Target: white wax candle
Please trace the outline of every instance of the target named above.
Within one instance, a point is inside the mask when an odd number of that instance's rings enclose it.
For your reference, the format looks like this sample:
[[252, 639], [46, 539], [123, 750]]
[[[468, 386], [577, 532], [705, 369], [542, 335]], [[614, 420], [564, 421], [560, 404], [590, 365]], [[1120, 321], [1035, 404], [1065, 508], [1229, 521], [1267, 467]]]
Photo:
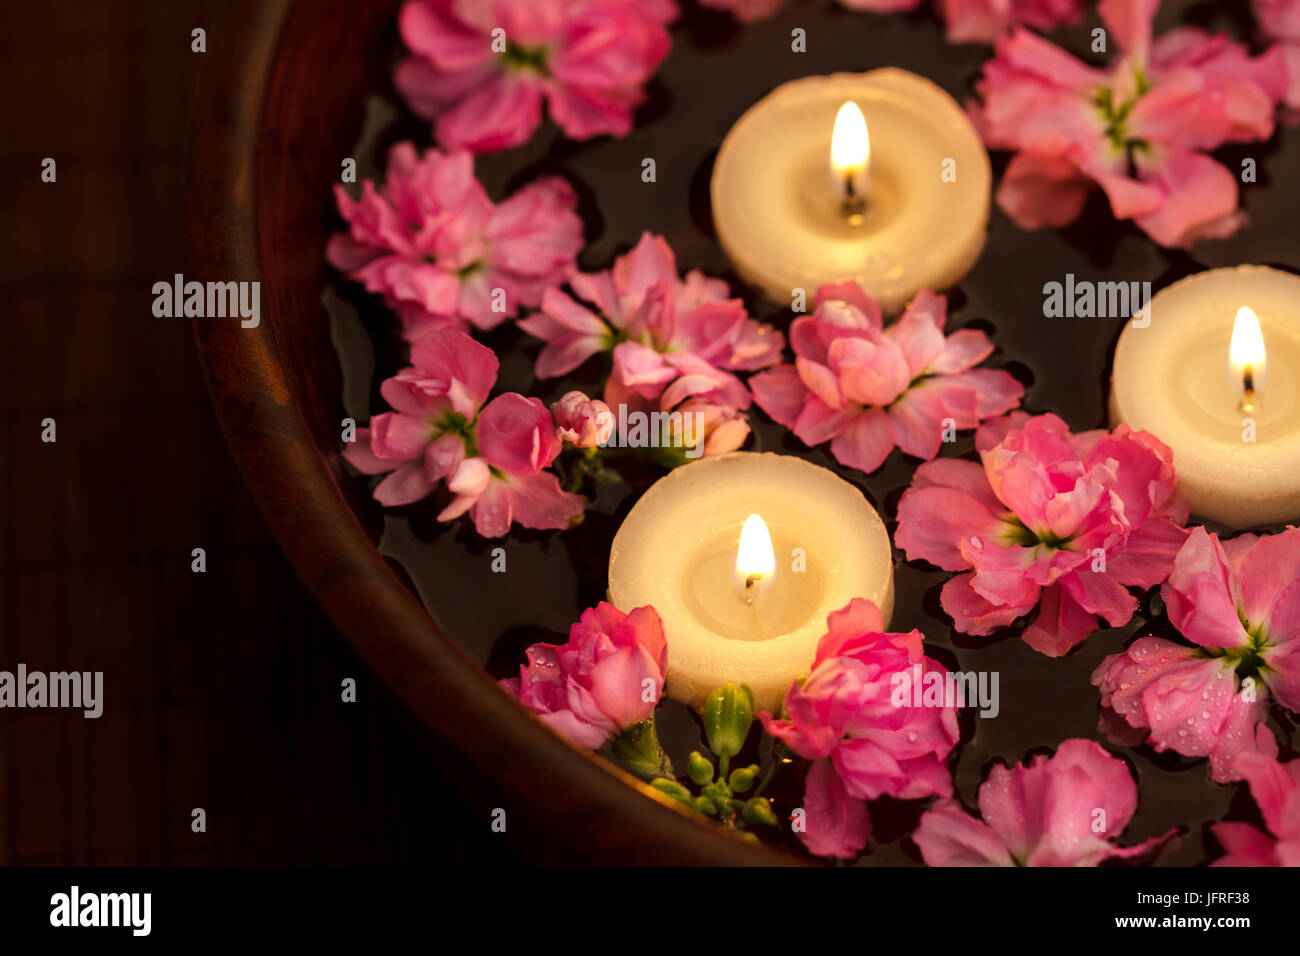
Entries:
[[[667, 693], [697, 707], [711, 690], [728, 681], [748, 683], [759, 707], [776, 711], [790, 682], [808, 672], [829, 613], [845, 606], [854, 597], [866, 597], [879, 607], [887, 624], [893, 606], [893, 569], [891, 545], [882, 520], [857, 488], [828, 470], [792, 456], [738, 452], [681, 466], [652, 486], [630, 512], [613, 541], [609, 571], [610, 601], [624, 611], [649, 603], [663, 619], [668, 649]], [[759, 515], [770, 534], [775, 566], [749, 596], [736, 569], [742, 529], [751, 514]]]
[[[1300, 519], [1300, 277], [1258, 265], [1204, 271], [1169, 286], [1151, 300], [1148, 318], [1141, 314], [1122, 331], [1114, 357], [1110, 406], [1111, 422], [1149, 431], [1172, 449], [1179, 491], [1197, 515], [1239, 529]], [[1254, 396], [1245, 404], [1242, 363], [1231, 361], [1234, 323], [1243, 306], [1257, 314], [1267, 365], [1253, 369]], [[1237, 352], [1244, 342], [1239, 332]]]
[[[774, 301], [788, 306], [797, 287], [811, 296], [819, 284], [853, 278], [889, 312], [899, 311], [920, 287], [940, 290], [957, 282], [972, 267], [984, 244], [990, 205], [991, 172], [987, 153], [971, 122], [953, 98], [931, 81], [903, 70], [887, 68], [866, 73], [808, 77], [786, 83], [755, 104], [731, 128], [717, 156], [712, 177], [712, 207], [718, 238], [741, 276]], [[837, 115], [846, 102], [857, 104], [865, 118], [869, 154], [865, 169], [849, 168], [847, 179], [866, 188], [862, 215], [848, 215], [836, 190], [831, 154], [832, 135]]]

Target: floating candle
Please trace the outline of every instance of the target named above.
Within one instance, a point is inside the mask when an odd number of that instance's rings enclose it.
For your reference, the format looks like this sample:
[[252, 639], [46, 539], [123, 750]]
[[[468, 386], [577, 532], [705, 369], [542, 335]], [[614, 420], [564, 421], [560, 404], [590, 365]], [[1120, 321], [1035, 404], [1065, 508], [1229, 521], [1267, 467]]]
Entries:
[[759, 707], [776, 710], [789, 683], [808, 672], [829, 613], [846, 605], [854, 597], [866, 597], [879, 607], [887, 624], [893, 605], [893, 568], [890, 542], [882, 520], [858, 489], [828, 470], [791, 456], [738, 452], [681, 466], [652, 486], [630, 512], [613, 541], [609, 570], [610, 601], [622, 610], [651, 604], [663, 620], [668, 647], [667, 694], [697, 706], [712, 689], [728, 681], [749, 683]]
[[1114, 358], [1110, 404], [1111, 420], [1149, 431], [1172, 449], [1179, 491], [1197, 515], [1237, 529], [1300, 520], [1300, 277], [1264, 267], [1245, 266], [1201, 272], [1165, 288], [1121, 333]]
[[982, 250], [989, 212], [991, 175], [987, 154], [973, 126], [953, 98], [927, 79], [889, 67], [867, 73], [808, 77], [782, 85], [743, 114], [725, 138], [715, 163], [711, 188], [714, 220], [719, 239], [740, 275], [777, 303], [790, 304], [797, 288], [811, 296], [820, 284], [853, 278], [889, 312], [898, 311], [919, 288], [942, 289], [960, 280]]

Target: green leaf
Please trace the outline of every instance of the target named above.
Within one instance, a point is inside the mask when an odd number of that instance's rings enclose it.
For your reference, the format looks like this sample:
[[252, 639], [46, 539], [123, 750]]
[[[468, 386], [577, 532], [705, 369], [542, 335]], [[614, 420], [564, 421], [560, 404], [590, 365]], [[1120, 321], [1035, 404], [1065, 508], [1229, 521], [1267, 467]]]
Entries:
[[687, 789], [675, 780], [662, 777], [650, 781], [650, 786], [671, 797], [689, 806], [693, 805], [693, 797]]

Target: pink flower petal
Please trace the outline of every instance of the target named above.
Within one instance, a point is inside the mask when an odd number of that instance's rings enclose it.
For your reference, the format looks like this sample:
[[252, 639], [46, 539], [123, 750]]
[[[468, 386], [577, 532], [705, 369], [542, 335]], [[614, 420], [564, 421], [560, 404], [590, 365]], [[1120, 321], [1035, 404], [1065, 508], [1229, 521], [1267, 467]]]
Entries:
[[894, 447], [894, 439], [888, 416], [879, 407], [862, 410], [846, 417], [843, 427], [832, 439], [831, 451], [835, 458], [843, 464], [870, 473], [880, 467]]
[[373, 493], [375, 500], [387, 507], [395, 507], [411, 503], [425, 497], [433, 490], [434, 484], [426, 477], [421, 463], [402, 465], [391, 473], [376, 486]]
[[1160, 244], [1172, 247], [1190, 245], [1200, 238], [1225, 238], [1245, 224], [1245, 215], [1238, 210], [1238, 189], [1236, 177], [1222, 165], [1204, 154], [1170, 149], [1162, 160], [1144, 167], [1144, 177], [1160, 185], [1166, 194], [1158, 211], [1136, 217], [1137, 224]]
[[809, 770], [805, 781], [804, 808], [806, 813], [805, 830], [797, 835], [813, 855], [851, 859], [867, 845], [871, 831], [870, 819], [865, 802], [849, 797], [829, 760], [823, 759], [815, 762]]
[[1033, 600], [1017, 605], [993, 604], [973, 589], [971, 585], [973, 575], [965, 572], [951, 579], [942, 587], [941, 600], [944, 611], [954, 619], [954, 629], [962, 633], [978, 636], [987, 636], [999, 628], [1008, 626], [1033, 609], [1038, 600], [1038, 593], [1034, 593]]
[[758, 406], [777, 422], [791, 428], [797, 419], [809, 393], [794, 365], [779, 365], [755, 375], [748, 380], [749, 387]]
[[1086, 612], [1102, 617], [1114, 628], [1128, 623], [1137, 609], [1137, 599], [1114, 577], [1108, 573], [1079, 568], [1061, 578], [1061, 584], [1078, 605]]
[[966, 371], [989, 356], [994, 351], [994, 343], [981, 331], [971, 329], [960, 329], [946, 337], [941, 352], [930, 362], [928, 370], [931, 374], [948, 375]]
[[1034, 621], [1022, 634], [1022, 640], [1032, 648], [1050, 657], [1057, 657], [1065, 655], [1097, 629], [1096, 617], [1084, 609], [1065, 588], [1059, 584], [1046, 588], [1043, 592], [1039, 612]]
[[496, 397], [481, 410], [476, 427], [476, 436], [480, 454], [489, 464], [513, 477], [532, 475], [551, 463], [561, 448], [555, 435], [551, 413], [539, 399], [525, 397], [516, 393], [506, 393]]
[[[895, 442], [904, 453], [927, 460], [935, 457], [943, 443], [944, 434], [947, 429], [960, 427], [965, 423], [974, 424], [975, 402], [973, 392], [964, 392], [959, 395], [928, 386], [928, 381], [909, 389], [889, 408], [888, 416]], [[965, 407], [956, 407], [958, 397], [965, 399]]]
[[1031, 230], [1046, 227], [1061, 227], [1075, 220], [1082, 211], [1090, 186], [1089, 181], [1072, 161], [1062, 156], [1042, 155], [1019, 151], [1012, 159], [996, 192], [997, 205], [1021, 228]]
[[961, 543], [972, 533], [992, 542], [1007, 527], [988, 507], [986, 502], [960, 489], [934, 485], [919, 487], [915, 485], [903, 493], [898, 509], [898, 527], [895, 533], [895, 544], [905, 552], [909, 560], [925, 560], [945, 570], [958, 571], [969, 569], [971, 565], [962, 552]]
[[1161, 592], [1173, 624], [1189, 640], [1206, 647], [1237, 647], [1246, 644], [1249, 639], [1238, 616], [1236, 603], [1230, 584], [1227, 560], [1217, 538], [1208, 534], [1202, 527], [1191, 531], [1176, 558], [1172, 571]]
[[1237, 598], [1240, 613], [1251, 625], [1264, 627], [1271, 642], [1293, 641], [1300, 636], [1300, 529], [1292, 528], [1278, 534], [1262, 536], [1245, 554], [1235, 576], [1239, 582]]
[[937, 867], [993, 866], [1013, 866], [1014, 862], [1004, 842], [984, 823], [970, 816], [954, 801], [939, 801], [934, 808], [923, 814], [912, 836], [928, 866]]

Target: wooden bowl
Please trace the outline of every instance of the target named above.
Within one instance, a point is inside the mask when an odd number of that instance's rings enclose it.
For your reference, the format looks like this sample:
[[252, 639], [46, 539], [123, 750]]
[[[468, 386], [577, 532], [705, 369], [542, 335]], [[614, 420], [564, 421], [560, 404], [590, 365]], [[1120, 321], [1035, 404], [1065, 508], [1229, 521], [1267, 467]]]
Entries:
[[335, 624], [406, 707], [447, 775], [487, 814], [495, 806], [506, 809], [507, 835], [537, 861], [618, 864], [769, 864], [796, 861], [783, 853], [751, 846], [691, 816], [617, 768], [567, 743], [514, 703], [438, 624], [376, 548], [369, 530], [378, 527], [378, 510], [343, 469], [338, 453], [341, 410], [339, 365], [319, 299], [328, 277], [323, 252], [332, 223], [330, 190], [360, 126], [362, 98], [388, 71], [399, 0], [312, 0], [236, 0], [212, 32], [194, 115], [188, 203], [187, 278], [262, 282], [262, 321], [258, 328], [242, 328], [238, 319], [197, 321], [196, 338], [217, 415], [240, 469], [279, 544]]

